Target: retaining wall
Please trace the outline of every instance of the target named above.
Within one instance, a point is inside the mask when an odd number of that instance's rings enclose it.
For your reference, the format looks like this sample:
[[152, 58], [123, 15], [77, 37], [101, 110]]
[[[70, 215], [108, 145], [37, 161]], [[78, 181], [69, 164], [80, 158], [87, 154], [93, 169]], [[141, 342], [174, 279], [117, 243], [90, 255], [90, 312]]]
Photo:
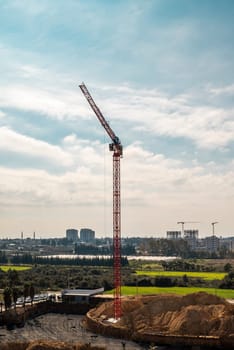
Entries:
[[26, 321], [31, 318], [34, 318], [40, 315], [47, 313], [52, 313], [75, 314], [84, 315], [95, 305], [85, 304], [72, 304], [58, 303], [50, 302], [46, 301], [32, 305], [27, 305], [24, 307], [19, 307], [15, 309], [10, 309], [2, 313], [0, 319], [0, 325], [5, 325], [10, 328], [15, 325], [19, 326], [23, 326]]

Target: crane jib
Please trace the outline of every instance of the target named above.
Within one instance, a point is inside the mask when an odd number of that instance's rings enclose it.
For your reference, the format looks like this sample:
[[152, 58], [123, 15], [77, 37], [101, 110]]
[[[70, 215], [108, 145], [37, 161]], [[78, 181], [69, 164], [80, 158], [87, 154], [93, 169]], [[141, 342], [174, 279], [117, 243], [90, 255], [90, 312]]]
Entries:
[[99, 120], [101, 124], [107, 132], [114, 144], [115, 145], [117, 146], [118, 145], [121, 150], [122, 148], [121, 142], [119, 139], [115, 134], [110, 126], [104, 117], [102, 113], [94, 101], [92, 97], [84, 83], [83, 83], [80, 85], [79, 86], [86, 98], [91, 107]]

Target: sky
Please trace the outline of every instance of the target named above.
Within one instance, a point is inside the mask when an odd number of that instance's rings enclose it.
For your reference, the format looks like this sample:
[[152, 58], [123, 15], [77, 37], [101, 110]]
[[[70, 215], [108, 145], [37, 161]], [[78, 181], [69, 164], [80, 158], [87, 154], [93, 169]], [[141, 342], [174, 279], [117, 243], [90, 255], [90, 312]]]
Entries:
[[122, 237], [140, 236], [153, 237], [166, 237], [166, 230], [181, 230], [180, 221], [186, 221], [185, 229], [198, 229], [200, 237], [212, 235], [212, 222], [219, 222], [215, 226], [215, 233], [219, 236], [234, 236], [233, 208], [234, 204], [234, 29], [234, 2], [229, 0], [54, 0], [0, 0], [0, 238], [20, 237], [21, 232], [31, 238], [34, 231], [37, 237], [64, 237], [67, 228], [92, 228], [98, 237], [112, 236], [112, 155], [108, 147], [110, 140], [78, 87], [81, 82], [85, 83], [100, 109], [124, 147], [121, 168]]

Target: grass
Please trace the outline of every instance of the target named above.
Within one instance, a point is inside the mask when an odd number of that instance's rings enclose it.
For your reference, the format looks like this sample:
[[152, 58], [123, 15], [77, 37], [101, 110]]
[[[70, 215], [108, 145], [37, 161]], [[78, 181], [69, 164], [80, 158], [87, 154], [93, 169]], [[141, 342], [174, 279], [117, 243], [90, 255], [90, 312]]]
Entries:
[[6, 272], [11, 269], [11, 270], [22, 271], [27, 270], [32, 268], [31, 266], [27, 266], [11, 265], [0, 265], [0, 269], [5, 272]]
[[221, 280], [227, 275], [226, 273], [218, 272], [192, 272], [174, 271], [136, 271], [137, 276], [138, 275], [141, 275], [153, 277], [159, 276], [158, 277], [164, 276], [162, 277], [182, 277], [186, 274], [188, 278], [201, 278], [205, 280]]
[[[203, 291], [204, 292], [211, 294], [213, 294], [226, 299], [234, 299], [234, 290], [228, 289], [218, 289], [210, 288], [188, 287], [138, 287], [126, 286], [122, 286], [121, 289], [121, 294], [124, 295], [131, 295], [162, 294], [173, 293], [181, 295], [184, 295]], [[113, 293], [113, 289], [112, 291], [107, 291], [106, 294], [110, 294]]]

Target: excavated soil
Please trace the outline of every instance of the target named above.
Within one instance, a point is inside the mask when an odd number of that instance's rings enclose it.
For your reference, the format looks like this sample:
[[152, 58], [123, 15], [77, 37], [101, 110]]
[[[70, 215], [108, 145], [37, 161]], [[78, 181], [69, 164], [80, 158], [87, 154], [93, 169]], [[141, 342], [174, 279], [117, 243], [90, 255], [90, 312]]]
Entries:
[[[202, 292], [184, 296], [176, 295], [167, 295], [141, 296], [124, 298], [122, 301], [122, 314], [121, 320], [114, 324], [114, 328], [118, 327], [122, 330], [127, 330], [129, 334], [159, 333], [164, 335], [215, 336], [223, 337], [225, 336], [234, 337], [234, 305], [229, 303], [222, 298]], [[91, 310], [88, 314], [91, 318], [104, 324], [108, 323], [108, 319], [113, 317], [113, 302], [108, 302], [95, 309]]]
[[[89, 311], [86, 317], [87, 326], [92, 331], [109, 337], [116, 336], [120, 339], [126, 338], [134, 340], [138, 340], [149, 341], [149, 336], [156, 335], [171, 337], [196, 337], [205, 336], [222, 339], [220, 345], [226, 345], [234, 344], [234, 305], [227, 302], [219, 297], [202, 292], [183, 296], [168, 294], [163, 295], [128, 297], [122, 298], [122, 318], [117, 322], [113, 322], [113, 302], [107, 302], [102, 304], [98, 307]], [[108, 339], [109, 344], [103, 347], [99, 342], [99, 338], [102, 343], [101, 336], [96, 336], [96, 347], [87, 344], [87, 339], [93, 337], [92, 333], [82, 333], [80, 329], [80, 317], [75, 315], [69, 316], [65, 316], [53, 314], [48, 314], [28, 321], [22, 329], [15, 329], [9, 332], [5, 329], [1, 329], [0, 336], [0, 350], [59, 350], [118, 349], [122, 348], [121, 343], [115, 347], [120, 340]], [[127, 349], [134, 349], [141, 348], [135, 344], [127, 342]], [[86, 342], [85, 346], [75, 341], [80, 337], [82, 343]]]

